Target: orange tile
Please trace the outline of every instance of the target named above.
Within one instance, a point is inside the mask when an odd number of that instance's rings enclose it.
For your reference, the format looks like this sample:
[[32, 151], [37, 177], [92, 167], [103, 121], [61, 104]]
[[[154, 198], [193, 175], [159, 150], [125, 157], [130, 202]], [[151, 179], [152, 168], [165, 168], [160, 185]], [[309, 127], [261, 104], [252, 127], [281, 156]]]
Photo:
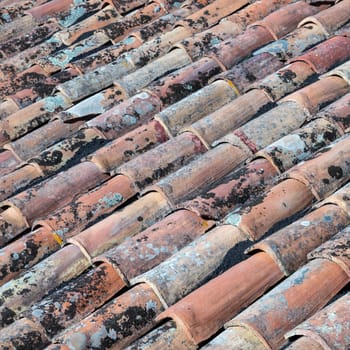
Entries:
[[130, 177], [140, 191], [141, 190], [157, 181], [163, 177], [176, 170], [188, 163], [198, 155], [206, 151], [206, 149], [199, 139], [190, 132], [186, 132], [158, 146], [120, 166], [112, 171], [112, 174], [122, 174]]
[[350, 137], [342, 137], [329, 146], [327, 146], [317, 153], [310, 159], [306, 162], [295, 166], [289, 171], [287, 176], [297, 180], [307, 185], [318, 200], [323, 199], [329, 195], [348, 181], [348, 176], [349, 172], [348, 165], [348, 158], [347, 151], [349, 148]]
[[150, 193], [135, 201], [121, 210], [113, 214], [70, 239], [69, 242], [82, 246], [92, 258], [119, 244], [128, 237], [135, 235], [153, 224], [157, 220], [170, 212], [170, 208], [165, 198], [161, 194], [155, 193]]
[[176, 322], [182, 324], [188, 337], [197, 345], [210, 337], [214, 334], [231, 318], [246, 306], [250, 304], [283, 277], [283, 274], [273, 260], [266, 253], [257, 253], [256, 255], [236, 265], [228, 270], [218, 277], [199, 288], [159, 315], [157, 320], [162, 320], [170, 318]]
[[112, 267], [108, 264], [100, 264], [100, 265], [81, 275], [74, 280], [69, 282], [63, 287], [52, 293], [34, 305], [20, 316], [29, 319], [36, 323], [41, 325], [50, 339], [81, 320], [96, 310], [111, 298], [121, 289], [126, 285], [124, 283]]
[[115, 106], [104, 113], [91, 120], [86, 123], [87, 127], [96, 128], [102, 132], [105, 137], [111, 140], [115, 139], [145, 123], [156, 113], [161, 109], [161, 103], [158, 97], [148, 92], [141, 92], [119, 104], [120, 105]]
[[74, 344], [77, 346], [90, 347], [97, 349], [101, 349], [113, 346], [119, 348], [123, 348], [131, 342], [149, 330], [155, 323], [154, 319], [164, 308], [151, 288], [145, 284], [139, 284], [110, 302], [88, 317], [83, 320], [75, 326], [67, 330], [60, 336], [53, 340], [55, 343]]
[[221, 219], [236, 207], [244, 204], [250, 197], [262, 192], [265, 188], [273, 183], [273, 179], [277, 176], [278, 173], [274, 167], [266, 160], [257, 159], [245, 166], [238, 169], [230, 176], [228, 181], [222, 183], [216, 187], [212, 188], [191, 200], [183, 204], [183, 206], [194, 211], [203, 217], [217, 220]]
[[213, 222], [204, 220], [188, 210], [180, 210], [173, 213], [136, 235], [127, 239], [119, 245], [94, 259], [94, 261], [107, 261], [115, 266], [120, 271], [127, 281], [149, 270], [154, 267], [201, 235], [213, 225]]
[[320, 207], [296, 221], [280, 230], [251, 247], [250, 252], [255, 251], [264, 251], [272, 257], [286, 275], [289, 275], [295, 271], [307, 261], [307, 254], [329, 239], [339, 231], [348, 225], [349, 219], [348, 215], [340, 208], [335, 205], [329, 204]]
[[42, 349], [44, 346], [50, 344], [42, 328], [38, 325], [27, 319], [22, 319], [17, 321], [4, 329], [0, 330], [0, 340], [1, 346], [5, 349], [14, 350], [22, 347], [23, 349], [28, 348]]
[[289, 179], [279, 183], [266, 192], [248, 202], [240, 211], [233, 212], [226, 217], [225, 222], [227, 224], [236, 225], [254, 240], [261, 238], [266, 233], [276, 225], [291, 216], [299, 212], [310, 204], [313, 199], [313, 195], [307, 186], [293, 179]]
[[0, 298], [1, 302], [0, 313], [0, 325], [4, 326], [13, 322], [17, 315], [31, 307], [33, 303], [37, 302], [56, 287], [65, 282], [77, 276], [90, 266], [90, 262], [82, 253], [79, 248], [72, 245], [69, 245], [56, 252], [26, 271], [19, 277], [8, 282], [0, 287]]
[[9, 244], [0, 250], [1, 257], [0, 270], [1, 270], [0, 277], [0, 285], [1, 285], [18, 276], [23, 271], [29, 268], [41, 260], [45, 256], [54, 252], [60, 248], [60, 246], [52, 234], [45, 229], [41, 228], [25, 235]]
[[350, 340], [347, 338], [350, 330], [349, 313], [348, 313], [350, 306], [350, 294], [347, 293], [307, 320], [298, 326], [292, 331], [287, 334], [287, 337], [298, 336], [302, 335], [319, 345], [320, 348], [325, 349], [330, 348], [338, 350], [348, 348], [350, 345]]
[[101, 218], [109, 214], [133, 196], [135, 192], [132, 184], [128, 178], [124, 176], [116, 176], [100, 185], [87, 192], [76, 195], [71, 202], [52, 213], [48, 212], [43, 219], [34, 221], [34, 227], [46, 227], [52, 234], [56, 236], [58, 241], [65, 243], [67, 239], [82, 231]]
[[253, 337], [259, 339], [268, 348], [277, 348], [285, 343], [284, 334], [288, 331], [320, 309], [348, 283], [348, 277], [344, 271], [335, 263], [322, 259], [317, 259], [310, 262], [292, 275], [229, 322], [227, 326], [240, 326], [248, 329]]

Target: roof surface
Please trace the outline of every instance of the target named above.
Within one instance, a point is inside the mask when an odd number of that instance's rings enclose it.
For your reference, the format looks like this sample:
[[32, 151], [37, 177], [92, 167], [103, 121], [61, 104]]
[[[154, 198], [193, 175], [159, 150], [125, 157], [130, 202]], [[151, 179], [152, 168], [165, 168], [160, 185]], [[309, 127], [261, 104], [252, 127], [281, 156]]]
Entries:
[[350, 0], [335, 1], [251, 0], [32, 0], [0, 1], [0, 317], [0, 350], [162, 349], [236, 349], [341, 350], [350, 349], [350, 181]]

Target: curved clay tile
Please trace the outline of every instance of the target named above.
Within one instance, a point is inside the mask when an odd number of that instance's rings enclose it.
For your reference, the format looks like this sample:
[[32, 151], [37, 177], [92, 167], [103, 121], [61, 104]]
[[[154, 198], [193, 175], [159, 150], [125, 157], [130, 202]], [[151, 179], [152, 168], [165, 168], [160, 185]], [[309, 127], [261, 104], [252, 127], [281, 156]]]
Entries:
[[346, 273], [350, 277], [350, 247], [349, 243], [350, 239], [350, 228], [349, 226], [333, 237], [308, 255], [309, 259], [316, 259], [318, 258], [327, 259], [338, 264]]
[[157, 181], [163, 177], [176, 170], [188, 163], [198, 155], [205, 152], [206, 149], [199, 139], [194, 135], [192, 133], [186, 132], [158, 146], [120, 166], [112, 170], [111, 175], [120, 174], [128, 176], [134, 183], [139, 190], [141, 190]]
[[350, 54], [350, 39], [342, 36], [336, 36], [324, 41], [300, 56], [296, 57], [291, 60], [292, 62], [297, 61], [303, 61], [307, 63], [319, 74], [325, 73], [327, 71], [339, 65], [348, 59]]
[[349, 128], [350, 124], [350, 118], [349, 120], [350, 112], [350, 94], [348, 93], [342, 97], [325, 108], [320, 113], [321, 116], [329, 119], [337, 123], [341, 129], [345, 132], [347, 132]]
[[286, 177], [296, 179], [307, 185], [318, 200], [322, 199], [329, 195], [344, 184], [349, 180], [349, 158], [348, 151], [349, 149], [350, 137], [344, 136], [329, 146], [323, 148], [320, 152], [315, 154], [312, 158], [305, 162], [299, 164], [294, 167], [287, 173]]
[[71, 102], [60, 94], [47, 97], [14, 113], [0, 121], [1, 125], [0, 145], [3, 145], [9, 141], [20, 137], [31, 131], [37, 127], [49, 121], [52, 116], [56, 113], [71, 106]]
[[82, 248], [82, 250], [92, 258], [98, 256], [114, 246], [120, 243], [128, 237], [130, 237], [144, 230], [166, 215], [170, 212], [170, 207], [165, 198], [160, 193], [149, 193], [108, 217], [71, 238], [68, 241]]
[[275, 167], [268, 161], [264, 159], [258, 159], [251, 162], [246, 166], [240, 167], [229, 176], [227, 181], [224, 177], [222, 183], [215, 187], [207, 190], [203, 190], [202, 194], [189, 201], [182, 203], [181, 206], [188, 208], [203, 217], [217, 220], [221, 219], [236, 207], [243, 205], [250, 197], [262, 192], [274, 183], [274, 180], [278, 173]]
[[249, 252], [259, 251], [263, 251], [270, 255], [275, 261], [283, 272], [287, 276], [296, 271], [298, 267], [306, 263], [308, 253], [329, 239], [348, 224], [349, 218], [347, 214], [339, 207], [335, 205], [325, 205], [309, 213], [296, 221], [254, 245], [249, 250]]
[[286, 335], [289, 337], [303, 335], [320, 345], [321, 348], [327, 350], [333, 349], [338, 350], [349, 348], [350, 344], [350, 340], [348, 335], [350, 331], [350, 320], [349, 316], [350, 302], [350, 294], [348, 293], [331, 304], [298, 326]]
[[218, 180], [222, 177], [226, 175], [235, 168], [251, 154], [243, 150], [228, 143], [223, 143], [210, 150], [187, 165], [186, 165], [157, 182], [151, 189], [159, 190], [166, 195], [170, 202], [175, 206], [185, 199], [193, 196], [197, 193], [201, 193], [205, 187]]
[[5, 349], [9, 349], [13, 350], [19, 347], [26, 349], [33, 348], [40, 349], [44, 346], [49, 344], [49, 342], [42, 327], [27, 319], [23, 319], [14, 323], [4, 329], [0, 331], [1, 346]]
[[237, 326], [246, 328], [251, 337], [259, 339], [263, 343], [266, 348], [271, 348], [275, 349], [284, 344], [284, 334], [288, 331], [320, 309], [348, 283], [349, 278], [342, 268], [337, 264], [324, 259], [317, 259], [311, 261], [285, 280], [272, 290], [242, 312], [226, 325], [228, 327]]
[[57, 210], [43, 218], [34, 222], [34, 228], [41, 227], [45, 227], [54, 234], [58, 236], [56, 240], [65, 242], [69, 238], [85, 229], [101, 217], [104, 217], [113, 211], [134, 195], [135, 191], [133, 186], [128, 178], [124, 176], [116, 176], [100, 185], [87, 192], [76, 196], [68, 205], [61, 207]]
[[[94, 164], [89, 162], [84, 162], [63, 172], [48, 180], [32, 187], [10, 198], [5, 202], [2, 203], [2, 208], [6, 208], [7, 206], [16, 208], [21, 211], [29, 224], [39, 217], [45, 215], [48, 211], [53, 210], [70, 202], [75, 195], [84, 191], [95, 187], [108, 178], [106, 175], [102, 174]], [[84, 173], [84, 178], [80, 177], [82, 172]]]
[[310, 338], [308, 337], [301, 337], [296, 340], [287, 347], [286, 346], [286, 350], [302, 350], [306, 349], [311, 350], [324, 350], [324, 346], [323, 348], [321, 345]]
[[259, 81], [269, 75], [278, 70], [283, 66], [282, 62], [272, 55], [268, 53], [263, 53], [263, 54], [254, 56], [247, 59], [236, 65], [229, 70], [217, 75], [209, 81], [211, 82], [219, 80], [224, 80], [231, 84], [242, 94], [246, 91], [246, 89], [252, 85], [255, 81]]
[[235, 265], [218, 277], [210, 281], [187, 296], [182, 299], [158, 316], [157, 321], [170, 318], [178, 324], [181, 324], [180, 330], [185, 333], [190, 341], [197, 345], [217, 332], [223, 325], [227, 321], [245, 307], [251, 303], [282, 278], [283, 274], [273, 260], [266, 253], [258, 253], [252, 258]]
[[0, 286], [19, 275], [21, 271], [23, 271], [34, 265], [47, 255], [52, 253], [60, 248], [60, 245], [52, 234], [45, 229], [41, 228], [29, 233], [9, 244], [0, 250], [1, 257], [0, 270]]
[[34, 266], [19, 277], [8, 282], [0, 287], [0, 296], [1, 300], [0, 315], [0, 326], [2, 327], [8, 324], [12, 323], [17, 314], [26, 310], [34, 303], [42, 299], [44, 295], [51, 291], [56, 287], [81, 273], [89, 267], [90, 262], [77, 246], [69, 245], [48, 257]]
[[324, 31], [327, 36], [332, 33], [349, 20], [350, 12], [350, 0], [345, 0], [335, 4], [335, 5], [326, 10], [320, 12], [310, 17], [308, 17], [301, 21], [300, 26], [309, 23], [313, 23], [320, 26]]
[[136, 235], [127, 239], [120, 244], [94, 259], [95, 262], [103, 261], [107, 261], [113, 265], [124, 277], [127, 282], [133, 278], [147, 271], [156, 266], [167, 258], [176, 253], [195, 239], [206, 232], [213, 224], [213, 222], [203, 220], [195, 214], [187, 210], [180, 210], [173, 213]]
[[74, 326], [66, 330], [59, 336], [52, 340], [56, 343], [62, 343], [68, 345], [72, 343], [84, 348], [87, 347], [101, 350], [114, 345], [120, 348], [124, 347], [148, 330], [155, 324], [154, 317], [165, 309], [159, 300], [157, 296], [147, 284], [141, 283], [113, 300]]
[[57, 119], [50, 122], [11, 142], [4, 145], [3, 148], [9, 151], [22, 161], [25, 161], [36, 155], [53, 144], [68, 138], [76, 132], [83, 123], [83, 121], [79, 120], [68, 123], [65, 123], [61, 120]]
[[31, 306], [31, 308], [21, 314], [18, 323], [23, 319], [29, 319], [42, 326], [46, 334], [50, 339], [90, 314], [109, 300], [120, 290], [126, 285], [112, 267], [108, 264], [101, 264], [67, 284], [62, 288], [55, 291], [40, 301]]
[[235, 263], [239, 251], [247, 240], [246, 236], [236, 228], [228, 225], [214, 229], [197, 239], [174, 255], [152, 269], [131, 280], [132, 285], [142, 282], [149, 284], [154, 290], [164, 305], [171, 305], [176, 302], [211, 278], [214, 277]]
[[147, 151], [152, 148], [167, 141], [169, 137], [162, 124], [155, 120], [152, 120], [144, 124], [129, 132], [124, 135], [117, 138], [85, 158], [97, 165], [102, 171], [108, 173], [119, 166], [129, 161], [136, 156]]
[[281, 172], [285, 171], [289, 169], [300, 162], [305, 160], [312, 156], [314, 152], [336, 140], [340, 135], [337, 125], [323, 118], [318, 118], [299, 129], [291, 133], [272, 143], [256, 154], [257, 157], [263, 157], [267, 159]]
[[188, 340], [184, 332], [179, 331], [182, 325], [176, 325], [174, 321], [169, 320], [163, 325], [153, 330], [127, 347], [126, 350], [138, 350], [141, 348], [144, 350], [155, 350], [159, 349], [166, 350], [178, 349], [187, 350], [194, 350], [198, 348], [192, 342]]

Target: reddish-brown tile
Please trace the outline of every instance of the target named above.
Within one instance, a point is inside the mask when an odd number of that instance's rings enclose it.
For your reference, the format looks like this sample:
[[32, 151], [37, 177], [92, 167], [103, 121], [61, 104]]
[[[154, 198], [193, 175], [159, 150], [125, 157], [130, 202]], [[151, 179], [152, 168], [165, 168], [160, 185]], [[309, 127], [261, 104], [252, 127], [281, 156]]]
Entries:
[[34, 349], [42, 349], [44, 346], [49, 344], [49, 342], [42, 327], [27, 319], [22, 319], [0, 331], [0, 341], [2, 349], [15, 350], [19, 348], [27, 349], [31, 348]]
[[104, 349], [112, 347], [122, 348], [149, 330], [155, 323], [154, 319], [157, 314], [165, 309], [154, 292], [147, 284], [140, 284], [126, 292], [98, 310], [75, 326], [67, 330], [60, 336], [53, 340], [57, 343], [72, 344], [76, 347], [89, 347], [97, 349]]
[[266, 253], [258, 253], [253, 257], [238, 264], [193, 292], [187, 296], [158, 316], [158, 320], [170, 318], [183, 325], [188, 336], [196, 345], [207, 339], [219, 330], [223, 325], [227, 321], [262, 294], [282, 278], [283, 274], [273, 260]]
[[332, 121], [337, 123], [344, 132], [348, 131], [350, 124], [350, 94], [348, 93], [322, 110], [319, 114], [322, 117], [328, 118]]
[[194, 350], [198, 348], [192, 342], [188, 340], [185, 333], [182, 329], [181, 325], [169, 320], [163, 325], [153, 330], [126, 348], [128, 350], [137, 350], [141, 349], [146, 350], [159, 350], [157, 349], [168, 350], [178, 349], [187, 350]]
[[127, 239], [119, 245], [94, 259], [94, 261], [107, 261], [115, 266], [118, 271], [120, 271], [127, 281], [149, 270], [163, 261], [201, 235], [211, 227], [214, 223], [202, 219], [192, 212], [185, 210], [180, 210], [171, 214], [159, 222], [131, 238]]
[[254, 240], [259, 239], [275, 225], [282, 221], [299, 212], [310, 204], [313, 198], [311, 191], [305, 185], [294, 179], [289, 179], [279, 183], [265, 193], [254, 199], [246, 205], [240, 211], [233, 212], [226, 217], [225, 222], [227, 224], [236, 225]]
[[205, 87], [163, 110], [154, 118], [164, 124], [173, 136], [177, 135], [183, 127], [188, 126], [208, 114], [212, 113], [237, 97], [237, 91], [232, 88], [226, 81], [219, 80]]
[[20, 163], [20, 161], [18, 157], [11, 151], [7, 150], [3, 150], [0, 154], [0, 177], [4, 176], [5, 175], [14, 170]]
[[336, 263], [340, 267], [344, 270], [348, 277], [350, 276], [350, 247], [349, 243], [350, 239], [350, 228], [349, 226], [333, 237], [308, 255], [309, 259], [315, 259], [319, 258], [323, 259], [327, 259]]
[[[86, 19], [76, 24], [71, 26], [65, 30], [61, 30], [57, 35], [57, 36], [66, 46], [70, 46], [82, 36], [89, 33], [94, 32], [108, 25], [117, 21], [121, 20], [121, 15], [117, 11], [113, 5], [107, 5], [97, 12], [90, 16]], [[96, 33], [92, 34], [96, 36]]]
[[343, 79], [337, 76], [332, 75], [307, 86], [285, 97], [282, 101], [292, 101], [296, 102], [301, 106], [312, 114], [316, 113], [319, 109], [340, 97], [349, 91], [349, 84]]
[[21, 110], [20, 110], [1, 120], [1, 128], [0, 145], [7, 143], [7, 141], [13, 140], [22, 136], [36, 128], [46, 123], [56, 113], [70, 106], [71, 102], [59, 94], [53, 96], [47, 97]]
[[98, 168], [92, 163], [88, 162], [84, 162], [63, 172], [16, 195], [11, 197], [7, 201], [2, 203], [2, 207], [10, 206], [18, 209], [26, 219], [30, 226], [35, 219], [70, 202], [74, 196], [87, 190], [93, 188], [108, 178], [108, 176], [100, 172]]
[[52, 213], [48, 213], [44, 219], [34, 221], [34, 227], [44, 227], [51, 231], [58, 241], [66, 242], [67, 238], [71, 237], [90, 226], [94, 222], [110, 213], [133, 196], [135, 192], [133, 186], [128, 178], [124, 176], [116, 176], [97, 187], [85, 193], [76, 196], [72, 202]]
[[227, 326], [238, 326], [247, 328], [253, 337], [258, 339], [268, 348], [278, 348], [285, 342], [283, 337], [286, 332], [292, 329], [298, 324], [313, 314], [322, 307], [346, 285], [349, 279], [345, 272], [335, 263], [322, 259], [317, 259], [310, 262], [292, 275], [229, 322]]
[[286, 176], [297, 180], [307, 185], [314, 195], [318, 200], [323, 199], [347, 182], [349, 175], [348, 154], [350, 139], [349, 137], [343, 137], [332, 144], [324, 148], [318, 153], [317, 153], [309, 160], [307, 162], [298, 164], [289, 171]]
[[309, 158], [322, 147], [326, 146], [342, 135], [336, 125], [323, 118], [317, 118], [301, 128], [294, 131], [290, 134], [285, 136], [269, 145], [257, 153], [257, 157], [261, 156], [267, 159], [281, 172], [285, 171], [302, 161]]
[[67, 284], [62, 288], [55, 291], [48, 296], [32, 306], [29, 310], [25, 311], [20, 317], [24, 317], [29, 319], [42, 326], [49, 338], [54, 337], [65, 329], [87, 316], [111, 298], [121, 289], [126, 285], [112, 267], [108, 264], [101, 264]]
[[141, 190], [157, 181], [163, 177], [176, 170], [188, 163], [200, 154], [205, 152], [206, 148], [196, 136], [189, 132], [186, 132], [158, 146], [120, 166], [111, 172], [113, 174], [122, 174], [130, 177], [138, 189]]
[[218, 139], [246, 122], [261, 111], [264, 108], [271, 106], [271, 100], [267, 94], [262, 90], [254, 89], [243, 95], [207, 116], [194, 123], [187, 129], [193, 132], [197, 135], [209, 145]]
[[[247, 238], [242, 232], [235, 227], [224, 225], [210, 231], [197, 239], [174, 255], [152, 269], [131, 280], [132, 285], [137, 283], [144, 282], [152, 286], [157, 294], [164, 304], [170, 306], [197, 288], [209, 279], [215, 277], [224, 270], [230, 267], [235, 263], [237, 251], [246, 242]], [[222, 263], [225, 258], [226, 264]]]
[[46, 255], [54, 252], [59, 249], [60, 245], [52, 234], [52, 233], [42, 228], [40, 228], [16, 240], [0, 250], [1, 259], [0, 268], [0, 279], [1, 277], [0, 285], [1, 285], [18, 276], [23, 271], [29, 268], [38, 262]]
[[327, 35], [329, 35], [332, 33], [342, 25], [346, 23], [349, 19], [350, 13], [350, 4], [349, 0], [345, 0], [338, 3], [328, 9], [315, 14], [311, 17], [305, 18], [302, 22], [301, 20], [300, 26], [306, 24], [310, 22], [315, 24], [321, 26]]
[[229, 70], [215, 76], [211, 81], [216, 81], [222, 79], [226, 81], [239, 91], [240, 94], [243, 94], [247, 88], [251, 86], [254, 82], [264, 78], [270, 74], [276, 71], [282, 67], [282, 62], [272, 55], [268, 53], [262, 53], [262, 54], [249, 58], [238, 64]]
[[[162, 143], [166, 142], [169, 138], [167, 132], [162, 125], [156, 120], [151, 120], [150, 122], [146, 123], [131, 131], [102, 147], [86, 158], [94, 163], [104, 172], [109, 172], [138, 155]], [[117, 127], [114, 131], [118, 131]]]
[[13, 322], [16, 315], [30, 308], [33, 303], [40, 300], [53, 289], [63, 283], [80, 274], [89, 267], [90, 262], [78, 247], [71, 245], [65, 247], [37, 264], [17, 278], [10, 281], [0, 287], [0, 298], [1, 302], [0, 313], [0, 326], [4, 326]]
[[74, 134], [83, 123], [82, 120], [73, 121], [65, 124], [62, 120], [56, 119], [29, 133], [3, 146], [3, 148], [8, 150], [21, 160], [25, 161], [33, 157], [52, 145], [61, 141], [66, 138], [70, 138], [70, 136]]
[[349, 59], [350, 53], [350, 39], [342, 36], [334, 36], [313, 48], [306, 53], [291, 60], [294, 61], [303, 61], [307, 63], [319, 74], [325, 73], [330, 69], [340, 64]]
[[285, 275], [289, 275], [295, 271], [307, 261], [307, 254], [329, 239], [348, 224], [349, 220], [348, 216], [342, 209], [335, 205], [329, 204], [321, 207], [306, 215], [260, 242], [251, 247], [249, 251], [264, 251], [273, 258]]
[[151, 91], [159, 97], [164, 107], [168, 106], [176, 102], [205, 86], [210, 78], [222, 71], [221, 67], [219, 65], [215, 60], [208, 58], [203, 58], [195, 62], [162, 78], [155, 82], [150, 84], [147, 89]]
[[236, 207], [245, 203], [249, 198], [257, 193], [261, 193], [266, 188], [273, 183], [273, 179], [279, 174], [273, 165], [268, 161], [263, 159], [258, 159], [248, 164], [247, 166], [241, 167], [225, 180], [218, 186], [209, 189], [193, 199], [186, 202], [180, 205], [192, 210], [202, 217], [218, 220], [221, 219]]
[[350, 294], [348, 293], [337, 300], [298, 326], [292, 331], [287, 334], [288, 337], [304, 335], [320, 345], [322, 349], [332, 349], [339, 350], [348, 348], [350, 345], [350, 341], [348, 335], [350, 331], [349, 308], [350, 310]]
[[244, 0], [240, 0], [233, 2], [229, 0], [217, 0], [210, 4], [186, 18], [181, 24], [188, 28], [193, 32], [197, 32], [202, 31], [207, 28], [215, 24], [222, 18], [234, 12], [248, 3], [248, 1]]
[[315, 341], [308, 337], [303, 337], [299, 338], [287, 347], [286, 346], [286, 350], [302, 350], [306, 349], [311, 350], [324, 350], [325, 348]]
[[86, 123], [87, 126], [91, 128], [96, 128], [103, 133], [106, 138], [111, 140], [115, 139], [145, 123], [155, 114], [161, 109], [161, 103], [158, 97], [148, 92], [142, 92], [125, 101]]
[[275, 101], [276, 101], [306, 84], [310, 80], [316, 77], [316, 75], [312, 68], [306, 63], [300, 62], [295, 62], [280, 69], [276, 72], [267, 76], [259, 81], [251, 85], [249, 88], [254, 88], [263, 89]]
[[202, 192], [204, 188], [226, 175], [230, 172], [250, 155], [239, 147], [226, 143], [217, 146], [178, 170], [156, 183], [156, 184], [150, 188], [159, 190], [166, 195], [174, 206], [178, 204], [186, 198], [190, 198], [197, 194]]
[[158, 219], [170, 212], [170, 207], [165, 198], [161, 194], [155, 193], [150, 193], [113, 214], [70, 239], [69, 241], [83, 248], [91, 257], [95, 257], [101, 254], [107, 250], [120, 243], [128, 237], [135, 235], [153, 224]]

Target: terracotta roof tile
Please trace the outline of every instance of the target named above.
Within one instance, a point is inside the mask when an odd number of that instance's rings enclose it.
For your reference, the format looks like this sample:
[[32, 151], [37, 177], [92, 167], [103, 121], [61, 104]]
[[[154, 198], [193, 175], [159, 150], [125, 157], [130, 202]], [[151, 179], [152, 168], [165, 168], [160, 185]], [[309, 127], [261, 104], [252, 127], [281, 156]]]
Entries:
[[249, 329], [265, 346], [272, 347], [278, 347], [284, 343], [283, 334], [324, 306], [326, 302], [340, 290], [348, 282], [348, 278], [344, 271], [336, 264], [323, 259], [319, 259], [310, 262], [292, 275], [241, 313], [230, 322], [227, 326], [242, 326]]
[[[0, 343], [11, 349], [102, 349], [112, 348], [145, 349], [277, 349], [281, 347], [319, 349], [318, 309], [347, 292], [348, 272], [349, 179], [348, 174], [350, 55], [348, 38], [349, 0], [338, 1], [156, 0], [15, 1], [0, 0], [0, 70], [0, 200]], [[335, 338], [339, 349], [347, 345], [333, 325], [326, 330], [329, 343]], [[287, 332], [303, 330], [313, 328], [308, 334]]]
[[350, 298], [349, 293], [334, 302], [297, 327], [287, 335], [290, 336], [303, 335], [318, 344], [323, 349], [331, 348], [336, 349], [346, 348], [350, 345], [348, 337], [349, 327], [349, 316], [347, 310], [349, 310]]

